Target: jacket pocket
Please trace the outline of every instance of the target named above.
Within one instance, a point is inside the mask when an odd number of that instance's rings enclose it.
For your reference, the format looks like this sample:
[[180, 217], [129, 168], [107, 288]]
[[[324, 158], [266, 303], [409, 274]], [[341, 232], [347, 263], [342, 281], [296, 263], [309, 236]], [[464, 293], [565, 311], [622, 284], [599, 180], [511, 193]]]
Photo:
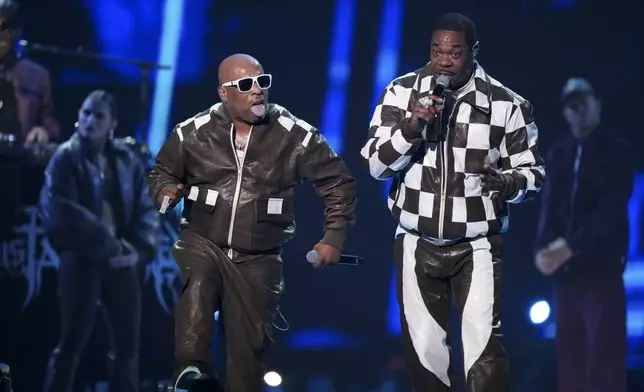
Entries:
[[203, 188], [192, 186], [186, 199], [194, 203], [201, 204], [203, 208], [207, 213], [211, 214], [214, 212], [217, 201], [219, 197], [219, 192], [215, 190]]
[[284, 198], [259, 198], [255, 200], [255, 217], [257, 223], [271, 223], [286, 229], [291, 226], [294, 220], [293, 207], [293, 203], [292, 199]]

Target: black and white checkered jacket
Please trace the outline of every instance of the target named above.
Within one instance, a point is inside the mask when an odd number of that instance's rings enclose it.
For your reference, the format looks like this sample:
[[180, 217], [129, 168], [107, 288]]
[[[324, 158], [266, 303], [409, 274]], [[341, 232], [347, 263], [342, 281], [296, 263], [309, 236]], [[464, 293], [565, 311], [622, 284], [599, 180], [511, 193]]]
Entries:
[[506, 203], [499, 209], [489, 196], [482, 196], [480, 174], [485, 157], [489, 156], [494, 168], [513, 175], [518, 181], [519, 191], [506, 202], [516, 203], [534, 198], [541, 187], [545, 174], [543, 161], [537, 149], [538, 131], [533, 119], [531, 104], [492, 78], [477, 64], [473, 79], [459, 91], [452, 112], [441, 114], [436, 121], [449, 121], [448, 133], [438, 142], [424, 142], [420, 132], [403, 132], [403, 126], [411, 114], [411, 106], [418, 96], [429, 93], [435, 85], [428, 65], [420, 69], [397, 78], [385, 88], [371, 120], [369, 138], [361, 152], [362, 156], [367, 159], [372, 177], [381, 180], [393, 179], [388, 200], [388, 207], [399, 223], [399, 230], [417, 233], [436, 245], [450, 244], [463, 239], [495, 234], [505, 231], [508, 226], [508, 212]]

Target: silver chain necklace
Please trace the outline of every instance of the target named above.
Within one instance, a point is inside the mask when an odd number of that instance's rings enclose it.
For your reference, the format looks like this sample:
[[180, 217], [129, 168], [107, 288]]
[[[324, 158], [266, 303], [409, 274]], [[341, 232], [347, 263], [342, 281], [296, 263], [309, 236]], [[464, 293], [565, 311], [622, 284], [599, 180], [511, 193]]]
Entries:
[[248, 136], [243, 136], [235, 135], [235, 148], [238, 150], [243, 150], [245, 149], [248, 138]]

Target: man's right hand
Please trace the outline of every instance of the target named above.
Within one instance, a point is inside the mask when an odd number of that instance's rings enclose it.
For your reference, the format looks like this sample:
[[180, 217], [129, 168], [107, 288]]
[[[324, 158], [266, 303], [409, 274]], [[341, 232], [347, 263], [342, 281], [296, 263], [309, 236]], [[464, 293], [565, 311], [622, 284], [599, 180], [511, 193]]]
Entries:
[[165, 196], [169, 198], [169, 207], [173, 207], [180, 201], [183, 196], [184, 188], [183, 184], [169, 184], [164, 186], [157, 196], [156, 203], [159, 208], [162, 204]]
[[442, 98], [432, 95], [427, 96], [433, 101], [434, 101], [434, 105], [426, 108], [418, 102], [414, 102], [412, 110], [412, 114], [409, 120], [408, 125], [413, 131], [421, 132], [423, 127], [420, 120], [423, 120], [427, 123], [432, 123], [433, 121], [444, 108], [444, 101]]

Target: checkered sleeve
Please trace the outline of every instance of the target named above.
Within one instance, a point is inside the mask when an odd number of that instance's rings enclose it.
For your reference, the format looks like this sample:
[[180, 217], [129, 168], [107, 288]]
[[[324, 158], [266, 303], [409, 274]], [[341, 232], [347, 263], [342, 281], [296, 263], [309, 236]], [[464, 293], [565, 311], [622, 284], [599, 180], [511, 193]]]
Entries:
[[508, 203], [517, 203], [533, 199], [540, 190], [545, 176], [544, 161], [538, 150], [538, 129], [534, 121], [532, 106], [529, 101], [525, 100], [513, 106], [512, 112], [506, 125], [501, 147], [501, 166], [504, 173], [510, 175], [516, 180], [517, 190], [514, 195], [510, 195]]
[[394, 176], [408, 165], [413, 154], [421, 143], [421, 133], [407, 131], [404, 126], [407, 120], [406, 116], [408, 107], [407, 88], [394, 81], [385, 88], [375, 109], [370, 124], [369, 137], [361, 152], [362, 157], [368, 161], [371, 175], [378, 180], [385, 180]]

